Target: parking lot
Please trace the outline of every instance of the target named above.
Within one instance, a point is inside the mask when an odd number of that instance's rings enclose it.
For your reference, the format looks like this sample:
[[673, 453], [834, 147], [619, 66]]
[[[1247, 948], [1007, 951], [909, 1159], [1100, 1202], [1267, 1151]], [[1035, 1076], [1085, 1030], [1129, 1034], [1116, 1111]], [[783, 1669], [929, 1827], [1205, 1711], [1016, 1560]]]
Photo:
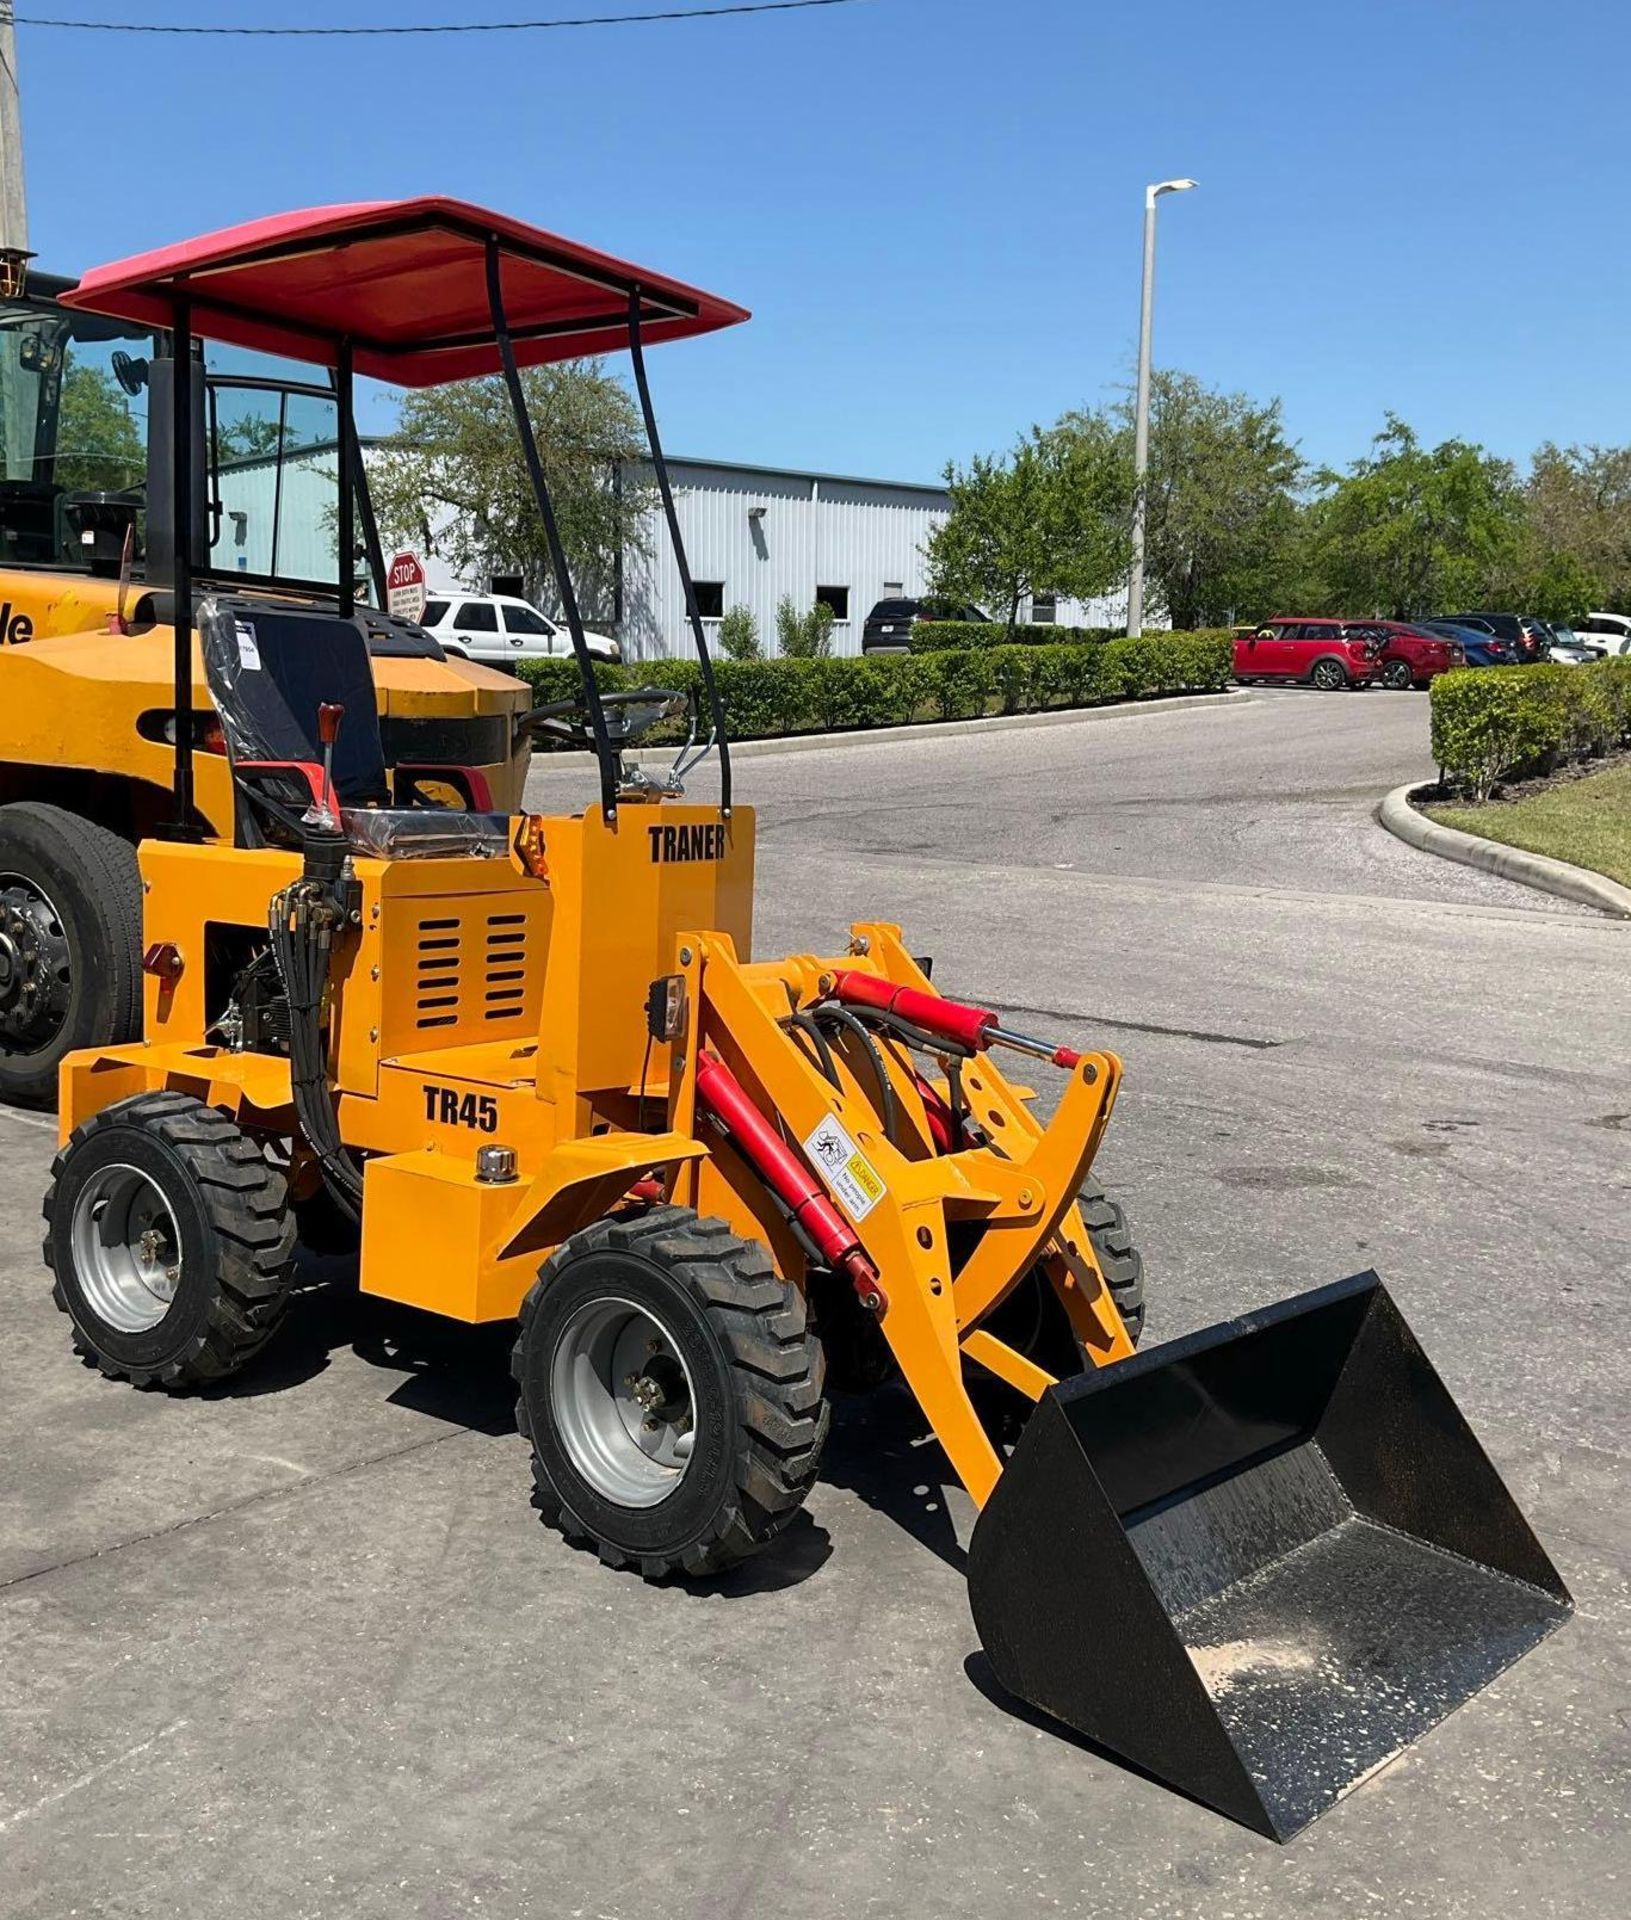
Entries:
[[[537, 1524], [500, 1336], [441, 1328], [355, 1297], [342, 1264], [315, 1268], [275, 1349], [222, 1392], [176, 1401], [106, 1383], [76, 1363], [38, 1263], [38, 1213], [54, 1136], [36, 1117], [0, 1114], [0, 1450], [0, 1916], [647, 1916], [1084, 1914], [1166, 1916], [1619, 1914], [1631, 1865], [1631, 1533], [1626, 1352], [1631, 1349], [1631, 928], [1403, 847], [1371, 819], [1384, 790], [1430, 772], [1424, 697], [1273, 692], [1027, 729], [742, 757], [738, 795], [760, 807], [759, 947], [832, 952], [852, 919], [899, 919], [945, 988], [1011, 1012], [1016, 1023], [1122, 1053], [1128, 1076], [1098, 1169], [1127, 1208], [1148, 1261], [1152, 1342], [1369, 1265], [1380, 1270], [1576, 1595], [1577, 1619], [1284, 1851], [1008, 1711], [986, 1692], [959, 1565], [972, 1514], [901, 1396], [841, 1405], [822, 1481], [781, 1552], [697, 1593], [610, 1575]], [[582, 804], [588, 769], [562, 758], [534, 776], [535, 805]]]

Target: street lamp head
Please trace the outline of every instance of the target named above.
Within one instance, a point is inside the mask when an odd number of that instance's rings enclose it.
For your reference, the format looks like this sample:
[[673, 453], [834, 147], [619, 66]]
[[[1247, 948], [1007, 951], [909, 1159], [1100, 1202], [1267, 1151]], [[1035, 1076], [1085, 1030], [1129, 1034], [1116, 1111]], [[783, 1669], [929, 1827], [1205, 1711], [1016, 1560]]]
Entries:
[[1188, 190], [1196, 187], [1200, 183], [1190, 178], [1178, 178], [1155, 184], [1147, 188], [1147, 201], [1152, 204], [1155, 199], [1164, 194]]

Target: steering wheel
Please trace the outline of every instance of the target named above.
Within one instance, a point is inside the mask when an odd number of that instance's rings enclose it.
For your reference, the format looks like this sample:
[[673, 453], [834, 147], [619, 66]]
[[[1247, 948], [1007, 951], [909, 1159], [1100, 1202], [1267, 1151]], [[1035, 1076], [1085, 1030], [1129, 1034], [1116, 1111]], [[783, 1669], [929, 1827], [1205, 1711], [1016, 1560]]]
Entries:
[[[632, 743], [661, 721], [677, 717], [689, 711], [689, 696], [679, 691], [647, 686], [633, 691], [601, 693], [600, 699], [610, 743], [617, 750]], [[583, 693], [537, 707], [519, 716], [517, 732], [540, 732], [576, 745], [593, 745], [593, 730], [586, 697]]]

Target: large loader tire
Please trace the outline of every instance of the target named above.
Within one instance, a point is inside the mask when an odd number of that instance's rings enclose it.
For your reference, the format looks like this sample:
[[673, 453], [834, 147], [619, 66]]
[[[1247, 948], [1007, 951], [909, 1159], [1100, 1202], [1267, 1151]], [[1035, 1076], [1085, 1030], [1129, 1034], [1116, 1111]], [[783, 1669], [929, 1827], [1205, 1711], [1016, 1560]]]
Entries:
[[45, 1201], [44, 1261], [55, 1277], [54, 1302], [72, 1321], [75, 1346], [106, 1374], [145, 1387], [176, 1388], [220, 1379], [236, 1371], [267, 1342], [282, 1317], [290, 1281], [293, 1229], [283, 1175], [230, 1117], [181, 1092], [136, 1095], [100, 1112], [75, 1131], [56, 1159]]
[[58, 807], [27, 801], [0, 806], [0, 1102], [46, 1108], [56, 1106], [59, 1062], [72, 1050], [86, 1046], [124, 1043], [139, 1033], [141, 1013], [141, 885], [135, 849], [110, 831]]
[[[1037, 1267], [1020, 1283], [985, 1324], [992, 1333], [1039, 1366], [1062, 1378], [1081, 1371], [1085, 1361], [1064, 1309], [1044, 1271]], [[1142, 1259], [1133, 1242], [1122, 1207], [1091, 1180], [1081, 1187], [1077, 1202], [1102, 1274], [1133, 1345], [1138, 1345], [1144, 1327], [1145, 1301]]]
[[664, 1205], [643, 1214], [607, 1218], [568, 1240], [544, 1264], [524, 1305], [513, 1359], [519, 1427], [532, 1446], [536, 1505], [545, 1522], [613, 1568], [632, 1568], [648, 1579], [713, 1574], [767, 1545], [793, 1518], [813, 1484], [829, 1421], [821, 1346], [808, 1326], [802, 1295], [776, 1274], [762, 1246], [686, 1209]]

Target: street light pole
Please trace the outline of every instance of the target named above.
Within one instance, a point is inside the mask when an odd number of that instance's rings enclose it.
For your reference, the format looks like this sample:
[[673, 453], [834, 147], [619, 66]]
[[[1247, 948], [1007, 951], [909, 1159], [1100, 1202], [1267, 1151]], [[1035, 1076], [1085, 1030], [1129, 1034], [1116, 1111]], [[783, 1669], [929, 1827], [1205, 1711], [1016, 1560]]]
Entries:
[[1134, 475], [1135, 485], [1132, 532], [1132, 556], [1128, 595], [1127, 632], [1132, 638], [1141, 635], [1143, 627], [1146, 527], [1146, 481], [1148, 462], [1149, 416], [1157, 199], [1164, 194], [1191, 189], [1199, 183], [1186, 178], [1149, 185], [1145, 192], [1140, 336], [1135, 407]]

